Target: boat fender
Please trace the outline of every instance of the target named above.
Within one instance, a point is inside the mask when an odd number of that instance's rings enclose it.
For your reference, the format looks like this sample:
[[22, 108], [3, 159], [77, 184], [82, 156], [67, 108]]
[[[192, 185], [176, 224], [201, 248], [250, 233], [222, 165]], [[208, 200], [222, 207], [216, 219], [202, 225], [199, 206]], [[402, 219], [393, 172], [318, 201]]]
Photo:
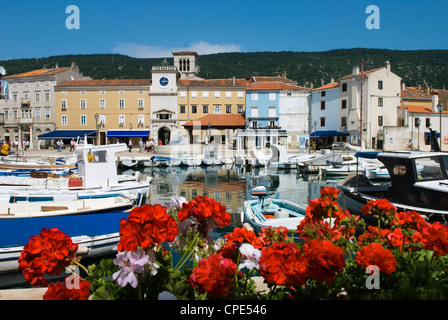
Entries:
[[76, 253], [80, 255], [82, 255], [89, 254], [92, 250], [91, 248], [83, 245], [80, 245], [79, 247], [78, 245], [78, 249]]
[[247, 227], [245, 228], [249, 231], [253, 231], [253, 227], [248, 223], [243, 223], [243, 227]]

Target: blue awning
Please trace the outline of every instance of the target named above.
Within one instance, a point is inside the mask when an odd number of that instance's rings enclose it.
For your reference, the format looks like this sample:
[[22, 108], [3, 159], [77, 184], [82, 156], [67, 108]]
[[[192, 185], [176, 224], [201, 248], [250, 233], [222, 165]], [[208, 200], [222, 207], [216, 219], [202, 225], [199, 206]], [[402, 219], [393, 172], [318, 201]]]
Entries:
[[341, 132], [334, 130], [329, 130], [325, 131], [316, 131], [310, 134], [310, 138], [317, 138], [326, 137], [343, 136], [349, 136], [349, 133], [345, 132]]
[[107, 137], [115, 137], [120, 138], [120, 137], [124, 138], [139, 137], [148, 137], [150, 132], [150, 130], [109, 130], [107, 133]]
[[[426, 132], [424, 133], [425, 137], [430, 138], [432, 136], [431, 133], [432, 132]], [[435, 133], [436, 138], [440, 138], [440, 133], [438, 132]]]
[[77, 139], [78, 137], [83, 139], [86, 135], [88, 139], [89, 138], [95, 139], [96, 137], [96, 130], [54, 130], [54, 131], [39, 135], [38, 140], [64, 139], [73, 139], [71, 138]]

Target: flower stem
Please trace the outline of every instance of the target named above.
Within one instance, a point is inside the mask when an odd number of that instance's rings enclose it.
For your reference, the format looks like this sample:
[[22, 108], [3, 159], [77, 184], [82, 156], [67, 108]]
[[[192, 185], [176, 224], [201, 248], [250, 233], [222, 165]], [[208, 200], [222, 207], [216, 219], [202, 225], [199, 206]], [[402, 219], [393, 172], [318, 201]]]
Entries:
[[178, 271], [186, 262], [191, 256], [193, 253], [198, 241], [199, 235], [199, 231], [189, 245], [187, 249], [178, 262], [174, 268], [175, 271]]

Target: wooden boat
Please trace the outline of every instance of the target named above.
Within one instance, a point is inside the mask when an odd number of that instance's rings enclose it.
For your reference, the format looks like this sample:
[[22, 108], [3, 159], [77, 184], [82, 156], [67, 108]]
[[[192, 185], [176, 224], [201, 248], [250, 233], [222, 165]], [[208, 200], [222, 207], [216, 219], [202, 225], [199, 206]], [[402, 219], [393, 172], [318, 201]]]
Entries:
[[302, 206], [287, 200], [275, 199], [269, 198], [265, 187], [261, 186], [252, 189], [251, 195], [259, 198], [255, 200], [245, 200], [243, 206], [243, 210], [241, 213], [241, 221], [243, 224], [248, 223], [256, 232], [260, 232], [262, 227], [266, 228], [270, 226], [275, 227], [285, 227], [292, 232], [292, 231], [296, 232], [297, 227], [305, 217], [306, 206]]
[[74, 242], [80, 244], [79, 252], [86, 256], [93, 257], [112, 253], [119, 240], [119, 222], [122, 218], [126, 218], [133, 207], [132, 201], [123, 197], [109, 197], [111, 198], [88, 199], [47, 203], [25, 203], [21, 202], [9, 204], [0, 204], [0, 261], [0, 272], [16, 272], [18, 268], [18, 258], [29, 238], [40, 233], [42, 228], [57, 228], [71, 237]]
[[430, 220], [438, 220], [446, 223], [448, 211], [448, 154], [440, 152], [398, 151], [378, 153], [377, 159], [381, 161], [387, 169], [391, 180], [389, 184], [374, 184], [363, 174], [348, 176], [338, 187], [343, 192], [346, 206], [352, 212], [359, 213], [361, 208], [370, 200], [374, 200], [382, 198], [389, 200], [400, 211], [414, 210], [425, 216]]

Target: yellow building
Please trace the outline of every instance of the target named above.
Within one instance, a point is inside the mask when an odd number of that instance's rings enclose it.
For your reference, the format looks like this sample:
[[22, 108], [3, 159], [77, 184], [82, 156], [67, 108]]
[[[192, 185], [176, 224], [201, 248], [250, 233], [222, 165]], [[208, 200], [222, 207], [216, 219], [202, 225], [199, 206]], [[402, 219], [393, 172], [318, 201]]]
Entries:
[[[234, 129], [238, 127], [244, 128], [245, 107], [246, 95], [246, 87], [249, 81], [245, 79], [212, 79], [194, 80], [180, 79], [178, 82], [178, 116], [179, 130], [186, 129], [189, 133], [191, 142], [205, 142], [205, 130], [213, 129], [220, 131], [219, 136], [226, 137], [226, 133], [224, 128]], [[195, 120], [198, 124], [196, 130], [192, 128]], [[225, 117], [231, 115], [240, 115], [240, 117]], [[225, 125], [224, 127], [221, 118], [224, 119]], [[205, 125], [200, 123], [205, 121], [207, 122]], [[233, 121], [236, 123], [228, 122], [227, 120]], [[194, 134], [191, 130], [195, 130]], [[229, 137], [227, 132], [227, 139]]]
[[[117, 79], [115, 80], [69, 80], [61, 83], [55, 87], [55, 115], [56, 131], [67, 130], [94, 130], [93, 135], [90, 131], [89, 137], [99, 136], [98, 143], [102, 144], [115, 142], [117, 138], [122, 142], [126, 142], [130, 138], [137, 138], [141, 137], [145, 140], [149, 137], [150, 119], [150, 101], [149, 97], [150, 79]], [[57, 139], [57, 134], [53, 136]], [[66, 138], [69, 136], [60, 136]]]

